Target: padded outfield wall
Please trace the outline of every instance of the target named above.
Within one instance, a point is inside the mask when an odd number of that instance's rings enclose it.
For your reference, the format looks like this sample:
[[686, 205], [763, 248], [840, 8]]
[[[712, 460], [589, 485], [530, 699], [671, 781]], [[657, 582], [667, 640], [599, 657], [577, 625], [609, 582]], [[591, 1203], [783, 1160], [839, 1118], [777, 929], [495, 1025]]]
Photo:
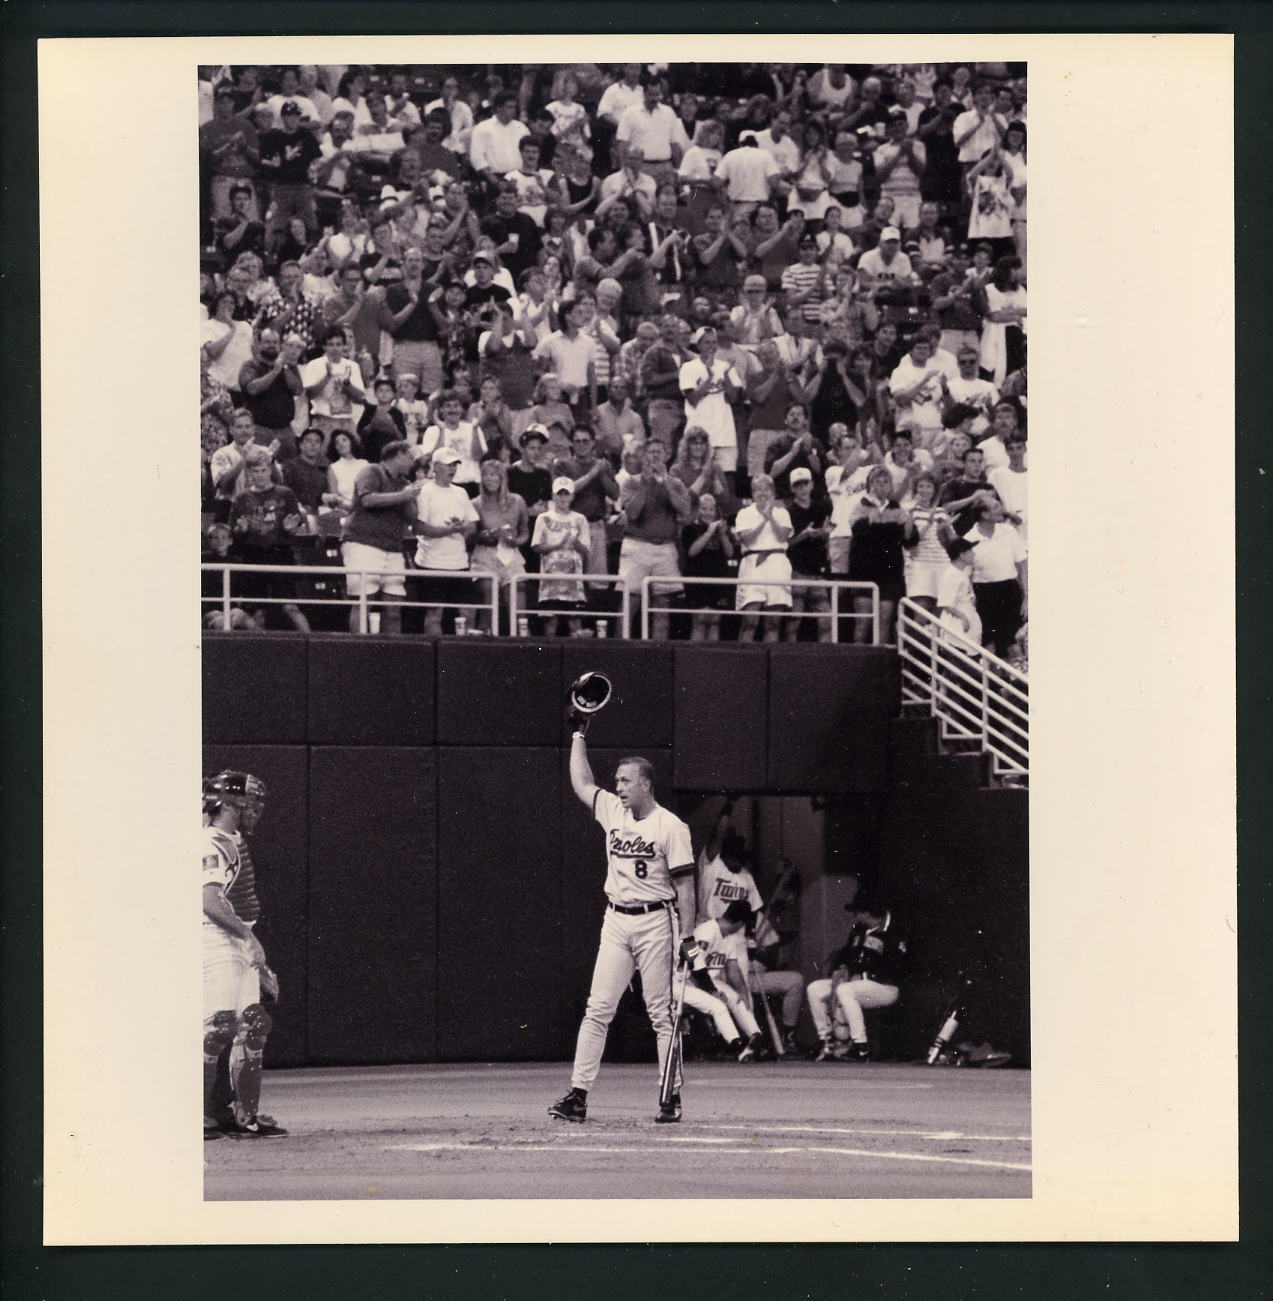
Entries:
[[[843, 871], [846, 844], [882, 885], [941, 911], [947, 940], [966, 930], [959, 913], [1025, 899], [1024, 792], [982, 791], [917, 761], [899, 739], [897, 657], [888, 648], [640, 643], [210, 634], [203, 641], [205, 771], [231, 765], [259, 773], [271, 791], [269, 810], [253, 841], [264, 911], [259, 930], [285, 991], [268, 1054], [274, 1065], [569, 1058], [593, 960], [602, 903], [602, 837], [569, 790], [564, 702], [567, 685], [585, 668], [600, 669], [615, 683], [614, 699], [589, 729], [590, 754], [601, 781], [623, 755], [642, 754], [654, 761], [662, 800], [687, 810], [699, 792], [815, 796], [828, 801], [826, 861], [811, 870]], [[981, 823], [985, 796], [1006, 796], [1022, 817], [997, 828], [1015, 847], [976, 866], [964, 851], [942, 853], [943, 822], [957, 805], [962, 823]], [[1024, 917], [1012, 912], [1014, 954], [1028, 946]], [[812, 926], [819, 893], [806, 889], [802, 921]]]

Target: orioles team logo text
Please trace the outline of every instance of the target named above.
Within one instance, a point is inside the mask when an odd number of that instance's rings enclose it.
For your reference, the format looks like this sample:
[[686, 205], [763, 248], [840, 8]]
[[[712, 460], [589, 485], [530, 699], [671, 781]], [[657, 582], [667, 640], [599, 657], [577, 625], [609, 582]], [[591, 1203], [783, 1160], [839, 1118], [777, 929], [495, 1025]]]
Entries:
[[609, 842], [610, 852], [618, 855], [645, 858], [653, 857], [657, 854], [656, 846], [651, 842], [646, 841], [638, 835], [626, 839], [621, 837], [615, 830], [610, 830], [609, 835]]

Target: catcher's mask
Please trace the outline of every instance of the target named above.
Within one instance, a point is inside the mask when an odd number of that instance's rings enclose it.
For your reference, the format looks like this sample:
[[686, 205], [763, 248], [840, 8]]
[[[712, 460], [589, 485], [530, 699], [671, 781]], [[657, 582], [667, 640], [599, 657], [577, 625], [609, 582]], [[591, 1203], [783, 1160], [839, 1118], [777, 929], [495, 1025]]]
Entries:
[[600, 672], [588, 671], [577, 678], [570, 688], [570, 698], [572, 706], [581, 713], [590, 715], [598, 712], [610, 701], [612, 690], [612, 684], [606, 676]]
[[234, 770], [224, 770], [214, 776], [205, 778], [203, 784], [203, 809], [210, 814], [225, 803], [241, 808], [263, 802], [267, 793], [265, 785], [260, 779], [251, 774]]

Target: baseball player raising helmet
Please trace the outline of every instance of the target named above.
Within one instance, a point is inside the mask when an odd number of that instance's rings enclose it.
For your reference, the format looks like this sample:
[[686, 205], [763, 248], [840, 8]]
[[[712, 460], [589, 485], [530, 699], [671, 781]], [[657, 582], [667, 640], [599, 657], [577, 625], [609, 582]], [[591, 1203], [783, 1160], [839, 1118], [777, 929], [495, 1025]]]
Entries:
[[[550, 1117], [575, 1122], [586, 1120], [588, 1094], [598, 1074], [609, 1026], [635, 970], [640, 970], [647, 1011], [657, 1039], [660, 1073], [673, 1050], [671, 1006], [674, 956], [681, 935], [689, 936], [694, 920], [694, 864], [689, 829], [682, 820], [657, 803], [653, 787], [653, 768], [647, 759], [632, 757], [616, 765], [614, 794], [597, 786], [587, 754], [585, 733], [592, 714], [608, 699], [609, 690], [589, 690], [602, 675], [584, 675], [572, 689], [568, 716], [572, 730], [569, 770], [573, 790], [604, 829], [607, 844], [606, 907], [588, 1001], [578, 1036], [570, 1092], [549, 1108]], [[663, 1123], [679, 1121], [681, 1114], [679, 1063], [674, 1061], [671, 1093], [660, 1104], [656, 1120]]]
[[[279, 985], [252, 930], [259, 913], [253, 866], [244, 835], [254, 830], [264, 810], [266, 786], [249, 773], [227, 770], [205, 780], [203, 788], [204, 839], [202, 865], [204, 988], [203, 1056], [204, 1070], [204, 1138], [216, 1139], [225, 1134], [238, 1138], [274, 1137], [288, 1132], [258, 1110], [264, 1047], [272, 1022], [262, 1001], [262, 993], [276, 999]], [[232, 1109], [222, 1113], [214, 1100], [218, 1068], [226, 1057], [234, 1100]]]

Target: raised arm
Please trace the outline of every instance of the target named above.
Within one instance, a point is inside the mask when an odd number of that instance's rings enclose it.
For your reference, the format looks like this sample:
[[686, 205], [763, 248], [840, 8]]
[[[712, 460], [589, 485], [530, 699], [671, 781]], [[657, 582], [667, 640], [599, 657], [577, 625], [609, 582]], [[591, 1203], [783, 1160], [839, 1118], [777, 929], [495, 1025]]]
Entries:
[[599, 788], [595, 782], [588, 756], [584, 732], [576, 729], [572, 736], [569, 767], [572, 787], [577, 797], [592, 810]]
[[713, 826], [704, 850], [705, 861], [709, 862], [718, 856], [726, 835], [732, 825], [732, 815], [735, 804], [734, 797], [726, 795], [723, 805]]

